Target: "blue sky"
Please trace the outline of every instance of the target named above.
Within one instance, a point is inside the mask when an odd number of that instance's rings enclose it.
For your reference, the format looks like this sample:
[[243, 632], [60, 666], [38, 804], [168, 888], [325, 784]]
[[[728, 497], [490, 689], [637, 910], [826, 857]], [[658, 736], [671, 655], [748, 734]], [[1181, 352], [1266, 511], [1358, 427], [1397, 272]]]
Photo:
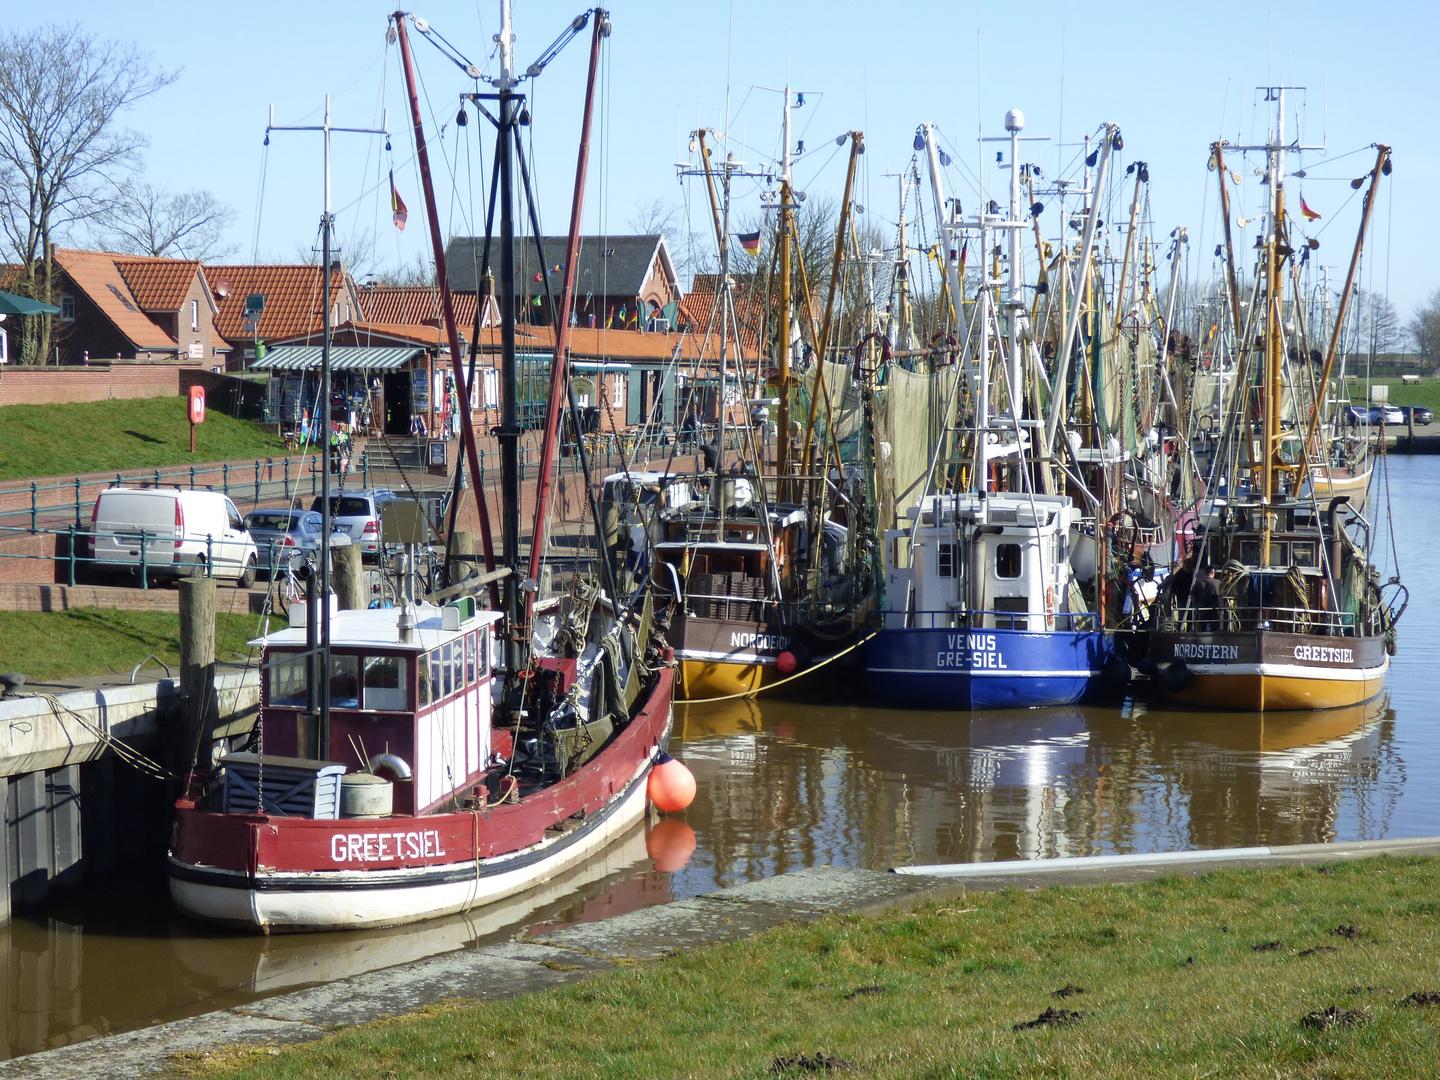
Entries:
[[[1024, 151], [1051, 176], [1076, 154], [1075, 142], [1107, 120], [1120, 124], [1126, 142], [1121, 164], [1148, 162], [1155, 235], [1185, 224], [1191, 235], [1191, 275], [1208, 278], [1216, 239], [1214, 175], [1204, 168], [1211, 140], [1263, 141], [1268, 118], [1254, 88], [1271, 83], [1305, 86], [1287, 123], [1300, 119], [1303, 142], [1329, 146], [1288, 164], [1309, 174], [1299, 189], [1322, 217], [1320, 260], [1343, 277], [1360, 210], [1347, 181], [1369, 169], [1376, 140], [1394, 147], [1395, 173], [1382, 186], [1362, 284], [1389, 295], [1403, 318], [1440, 285], [1433, 249], [1437, 170], [1436, 57], [1440, 18], [1429, 3], [1074, 4], [1045, 0], [1019, 5], [918, 2], [906, 5], [738, 0], [733, 4], [615, 0], [587, 202], [586, 231], [626, 232], [637, 203], [659, 198], [689, 205], [697, 244], [707, 244], [703, 190], [682, 188], [674, 169], [695, 126], [724, 129], [728, 85], [730, 148], [756, 165], [779, 154], [779, 97], [755, 87], [789, 85], [808, 92], [794, 129], [811, 150], [796, 168], [797, 187], [838, 195], [846, 160], [834, 137], [853, 128], [867, 133], [858, 198], [884, 229], [895, 216], [892, 173], [907, 166], [917, 124], [933, 120], [965, 167], [949, 179], [968, 208], [973, 206], [978, 130], [1000, 135], [1006, 108], [1024, 109], [1027, 135], [1050, 136]], [[235, 207], [238, 257], [288, 258], [315, 239], [321, 203], [319, 136], [276, 133], [266, 156], [261, 145], [270, 105], [278, 123], [315, 123], [328, 91], [335, 124], [375, 126], [388, 106], [392, 142], [352, 135], [335, 138], [334, 199], [342, 238], [371, 231], [382, 263], [408, 262], [429, 252], [397, 52], [385, 45], [386, 8], [358, 3], [253, 1], [245, 5], [74, 0], [56, 8], [10, 12], [12, 26], [61, 17], [104, 37], [140, 40], [161, 66], [181, 69], [177, 83], [128, 113], [125, 123], [148, 136], [147, 177], [177, 190], [206, 188]], [[536, 174], [546, 232], [565, 231], [583, 85], [588, 30], [531, 86]], [[431, 143], [444, 123], [438, 185], [443, 222], [455, 232], [479, 231], [483, 220], [475, 125], [462, 144], [453, 123], [457, 97], [470, 80], [416, 38]], [[488, 71], [499, 4], [491, 0], [434, 0], [416, 11]], [[516, 3], [517, 56], [524, 67], [582, 10], [579, 3]], [[390, 226], [384, 178], [391, 166], [412, 214], [403, 235]], [[1237, 216], [1256, 216], [1263, 193], [1251, 171], [1239, 187]], [[759, 212], [759, 186], [736, 184], [736, 214]], [[983, 180], [999, 195], [1004, 175], [985, 168]]]

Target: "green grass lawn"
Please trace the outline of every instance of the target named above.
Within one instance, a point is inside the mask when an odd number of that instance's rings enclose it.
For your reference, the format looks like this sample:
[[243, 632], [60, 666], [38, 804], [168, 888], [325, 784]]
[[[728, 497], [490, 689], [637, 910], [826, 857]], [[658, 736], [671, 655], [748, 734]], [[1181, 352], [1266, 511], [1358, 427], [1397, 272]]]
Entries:
[[1404, 385], [1399, 378], [1374, 379], [1367, 382], [1363, 378], [1349, 382], [1351, 400], [1356, 404], [1369, 403], [1369, 386], [1383, 385], [1388, 387], [1389, 402], [1394, 405], [1412, 405], [1428, 407], [1440, 416], [1440, 379], [1425, 377], [1418, 384]]
[[1128, 886], [971, 893], [959, 901], [883, 918], [836, 917], [777, 929], [750, 940], [687, 952], [658, 963], [622, 968], [558, 990], [491, 1003], [457, 1002], [408, 1017], [352, 1028], [295, 1048], [234, 1048], [178, 1057], [172, 1064], [194, 1074], [274, 1080], [494, 1078], [760, 1078], [828, 1075], [873, 1078], [1136, 1078], [1409, 1077], [1434, 1075], [1440, 1045], [1440, 860], [1386, 858], [1321, 867], [1225, 872]]
[[[135, 665], [152, 652], [168, 665], [178, 678], [179, 646], [179, 614], [160, 612], [135, 612], [101, 608], [78, 608], [60, 612], [22, 612], [0, 611], [0, 670], [23, 672], [32, 681], [51, 682], [76, 677], [105, 674], [128, 676]], [[259, 616], [219, 614], [217, 625], [216, 654], [221, 660], [243, 660], [250, 654], [246, 642], [259, 635]]]
[[51, 405], [13, 405], [0, 408], [0, 480], [29, 479], [128, 469], [149, 468], [273, 456], [283, 450], [283, 440], [247, 421], [238, 420], [216, 411], [207, 411], [205, 422], [197, 427], [195, 455], [189, 453], [190, 428], [185, 398], [165, 397]]

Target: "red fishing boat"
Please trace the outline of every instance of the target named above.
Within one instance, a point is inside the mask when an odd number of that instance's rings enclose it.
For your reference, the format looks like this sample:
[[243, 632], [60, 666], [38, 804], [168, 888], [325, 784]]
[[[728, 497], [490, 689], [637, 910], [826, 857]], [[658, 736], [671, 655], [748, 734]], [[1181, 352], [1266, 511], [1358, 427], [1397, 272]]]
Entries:
[[[522, 122], [507, 2], [503, 6], [496, 115], [466, 95], [497, 128], [501, 237], [497, 295], [502, 316], [500, 452], [503, 548], [496, 560], [468, 409], [458, 414], [485, 547], [486, 569], [433, 595], [444, 606], [407, 600], [396, 609], [330, 611], [326, 551], [307, 578], [308, 602], [293, 626], [262, 638], [262, 698], [253, 751], [223, 755], [213, 770], [196, 770], [178, 804], [168, 870], [178, 909], [201, 919], [267, 932], [388, 926], [463, 911], [530, 889], [589, 857], [637, 824], [647, 809], [647, 783], [670, 735], [673, 658], [653, 617], [648, 585], [622, 596], [600, 535], [597, 575], [575, 575], [556, 597], [535, 605], [538, 559], [544, 546], [551, 471], [542, 465], [527, 577], [521, 562], [511, 168]], [[445, 322], [460, 400], [469, 401], [426, 154], [405, 13], [395, 13], [391, 29], [402, 50]], [[566, 271], [542, 460], [551, 461], [569, 387], [565, 339], [574, 292], [573, 270]], [[598, 54], [610, 22], [597, 10], [567, 267], [574, 267]], [[322, 368], [323, 398], [329, 400], [329, 306], [326, 302]], [[465, 590], [486, 587], [495, 610], [486, 610]], [[324, 498], [322, 536], [328, 549], [330, 499]], [[323, 235], [327, 265], [331, 214], [326, 207]], [[585, 27], [584, 17], [571, 23], [571, 37]]]

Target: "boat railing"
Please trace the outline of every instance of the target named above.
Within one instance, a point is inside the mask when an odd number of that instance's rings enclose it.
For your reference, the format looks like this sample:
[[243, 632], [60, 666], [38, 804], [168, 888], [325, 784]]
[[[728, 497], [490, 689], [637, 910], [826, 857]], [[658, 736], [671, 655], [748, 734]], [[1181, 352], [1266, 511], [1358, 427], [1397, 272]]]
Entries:
[[972, 609], [894, 612], [887, 614], [887, 625], [893, 629], [960, 630], [978, 631], [988, 629], [1001, 629], [1037, 632], [1045, 631], [1090, 632], [1100, 629], [1099, 616], [1091, 612], [1024, 612]]
[[724, 593], [705, 593], [687, 590], [685, 594], [686, 609], [690, 617], [722, 619], [730, 621], [762, 623], [774, 625], [788, 625], [797, 613], [800, 605], [792, 601], [779, 601], [762, 597], [750, 597]]
[[1239, 606], [1222, 600], [1219, 608], [1198, 608], [1191, 606], [1173, 609], [1160, 619], [1160, 629], [1172, 632], [1244, 632], [1264, 629], [1285, 633], [1349, 637], [1358, 635], [1355, 613], [1301, 608], [1259, 607]]

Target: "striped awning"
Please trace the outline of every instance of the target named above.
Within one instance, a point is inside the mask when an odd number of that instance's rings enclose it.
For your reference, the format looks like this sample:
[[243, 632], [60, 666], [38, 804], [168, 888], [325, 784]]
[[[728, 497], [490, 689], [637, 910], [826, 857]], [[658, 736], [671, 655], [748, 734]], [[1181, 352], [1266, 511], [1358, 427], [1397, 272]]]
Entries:
[[[366, 371], [399, 369], [414, 358], [424, 354], [425, 350], [415, 346], [383, 347], [330, 346], [331, 371], [362, 370]], [[260, 371], [273, 370], [320, 370], [322, 350], [320, 346], [278, 346], [268, 351], [265, 356], [252, 364], [250, 370]]]

